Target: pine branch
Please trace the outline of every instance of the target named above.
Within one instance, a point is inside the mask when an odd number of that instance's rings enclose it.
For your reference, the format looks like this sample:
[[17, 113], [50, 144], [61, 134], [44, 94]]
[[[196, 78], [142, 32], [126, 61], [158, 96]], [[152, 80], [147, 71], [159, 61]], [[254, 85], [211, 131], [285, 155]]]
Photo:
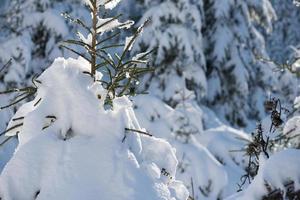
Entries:
[[99, 53], [96, 52], [96, 55], [100, 57], [102, 59], [106, 61], [104, 62], [107, 62], [113, 69], [117, 69], [116, 68], [114, 61], [109, 58], [110, 57], [107, 58]]
[[122, 14], [120, 14], [118, 15], [103, 23], [96, 27], [94, 30], [97, 30], [105, 26], [118, 19], [118, 18], [122, 16]]
[[62, 41], [65, 43], [77, 45], [81, 46], [85, 48], [87, 47], [90, 48], [92, 47], [88, 44], [81, 41], [75, 40], [64, 40], [66, 41]]
[[[127, 52], [128, 52], [130, 48], [133, 44], [136, 39], [142, 31], [143, 29], [150, 21], [148, 18], [137, 30], [127, 45], [124, 50], [120, 58], [120, 60], [123, 60]], [[120, 67], [121, 63], [120, 61], [117, 66]]]
[[88, 26], [82, 21], [80, 19], [76, 19], [72, 17], [68, 14], [66, 13], [62, 13], [62, 16], [69, 20], [70, 21], [79, 25], [89, 32], [90, 33], [92, 34], [92, 32]]
[[152, 137], [153, 135], [147, 132], [146, 132], [139, 130], [129, 128], [125, 128], [125, 131], [137, 132], [138, 133]]
[[64, 45], [60, 45], [60, 47], [62, 47], [68, 50], [81, 57], [88, 61], [90, 63], [92, 62], [84, 55], [68, 47]]
[[0, 133], [0, 136], [7, 133], [8, 132], [17, 128], [23, 126], [23, 123], [18, 123], [20, 124], [15, 125]]
[[110, 64], [106, 61], [101, 63], [100, 63], [96, 65], [96, 70], [97, 70], [102, 67], [108, 64]]
[[114, 37], [118, 36], [121, 32], [118, 32], [104, 39], [99, 41], [96, 45], [97, 46], [98, 46], [103, 43], [114, 38]]
[[0, 107], [0, 110], [2, 110], [12, 106], [24, 100], [34, 94], [27, 94], [27, 95], [21, 98], [20, 99], [13, 102], [5, 106]]
[[97, 51], [107, 49], [111, 48], [122, 47], [125, 45], [123, 44], [113, 44], [115, 45], [110, 45], [102, 47], [100, 47], [102, 48]]
[[17, 92], [25, 92], [32, 93], [36, 91], [36, 88], [32, 87], [24, 87], [26, 88], [22, 88], [18, 89], [20, 88], [15, 88], [0, 92], [0, 96], [2, 94], [5, 94]]
[[6, 68], [10, 66], [12, 63], [12, 58], [5, 64], [4, 65], [0, 70], [0, 73]]
[[14, 121], [23, 120], [24, 118], [25, 117], [20, 117], [18, 118], [13, 118], [12, 121]]
[[15, 136], [10, 136], [8, 137], [0, 143], [0, 148], [2, 146], [7, 142]]

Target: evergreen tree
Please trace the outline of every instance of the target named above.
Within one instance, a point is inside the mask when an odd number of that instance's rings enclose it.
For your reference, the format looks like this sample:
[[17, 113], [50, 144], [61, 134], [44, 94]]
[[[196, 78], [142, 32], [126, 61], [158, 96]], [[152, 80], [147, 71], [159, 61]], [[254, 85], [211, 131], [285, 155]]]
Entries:
[[290, 54], [294, 52], [292, 47], [295, 46], [297, 47], [300, 42], [300, 34], [298, 28], [300, 24], [300, 11], [299, 7], [295, 6], [294, 0], [271, 0], [272, 5], [276, 11], [277, 19], [274, 23], [272, 33], [265, 35], [268, 53], [269, 53], [272, 60], [283, 63], [286, 59], [290, 57]]
[[[7, 137], [17, 136], [19, 140], [18, 148], [0, 176], [0, 199], [56, 199], [91, 200], [95, 199], [112, 200], [120, 199], [125, 200], [188, 200], [188, 192], [182, 182], [176, 180], [176, 167], [178, 162], [173, 148], [167, 141], [155, 137], [141, 128], [133, 110], [132, 104], [128, 97], [137, 93], [131, 90], [132, 85], [139, 81], [139, 76], [149, 71], [146, 58], [150, 53], [139, 53], [129, 60], [125, 58], [147, 21], [136, 30], [133, 36], [127, 37], [124, 44], [106, 45], [117, 33], [107, 37], [106, 32], [116, 32], [120, 29], [128, 28], [134, 23], [130, 21], [120, 22], [118, 16], [110, 17], [104, 14], [106, 10], [112, 9], [118, 4], [120, 0], [87, 0], [88, 8], [91, 14], [89, 24], [65, 13], [64, 16], [82, 27], [78, 33], [79, 39], [66, 40], [65, 43], [82, 47], [83, 52], [64, 45], [62, 46], [80, 57], [76, 59], [70, 58], [56, 58], [52, 65], [32, 82], [33, 86], [19, 89], [15, 88], [0, 93], [2, 94], [15, 93], [28, 93], [35, 96], [33, 100], [21, 106], [11, 120], [5, 133]], [[115, 48], [123, 47], [120, 54]], [[23, 169], [15, 173], [16, 168]]]
[[[9, 88], [23, 88], [32, 83], [33, 78], [40, 73], [58, 56], [66, 54], [58, 45], [61, 40], [69, 35], [73, 35], [71, 31], [74, 27], [66, 22], [64, 18], [59, 15], [63, 12], [75, 13], [78, 17], [85, 18], [89, 17], [89, 13], [83, 8], [81, 0], [71, 0], [66, 2], [59, 0], [12, 0], [6, 1], [1, 9], [0, 22], [0, 64], [1, 68], [0, 75], [0, 90], [3, 91]], [[17, 142], [16, 140], [12, 140], [8, 143], [5, 137], [0, 136], [0, 142], [2, 149], [0, 157], [0, 168], [2, 168], [12, 154]], [[0, 132], [4, 132], [9, 120], [20, 105], [21, 104], [17, 103], [7, 109], [2, 109], [0, 113]], [[30, 100], [33, 96], [26, 96], [30, 98], [23, 98], [27, 95], [24, 92], [23, 96], [7, 95], [0, 94], [0, 108], [4, 108], [17, 100]], [[11, 59], [11, 65], [5, 64]]]
[[256, 120], [261, 119], [264, 115], [262, 107], [263, 101], [267, 96], [267, 91], [272, 89], [272, 84], [274, 84], [272, 77], [271, 64], [262, 62], [257, 59], [258, 56], [267, 57], [263, 36], [258, 32], [257, 25], [268, 31], [272, 29], [272, 20], [276, 17], [269, 0], [247, 1], [232, 0], [228, 1], [210, 0], [206, 0], [204, 4], [205, 6], [205, 27], [203, 32], [205, 40], [207, 43], [206, 47], [207, 67], [206, 75], [208, 80], [208, 90], [207, 99], [208, 105], [214, 109], [218, 116], [228, 121], [233, 125], [246, 128], [248, 120]]
[[262, 118], [265, 114], [262, 110], [264, 100], [267, 96], [268, 91], [272, 91], [276, 78], [271, 77], [273, 64], [258, 61], [257, 56], [262, 56], [268, 58], [265, 48], [264, 38], [259, 31], [263, 29], [269, 32], [272, 28], [272, 20], [276, 17], [269, 0], [259, 1], [219, 1], [215, 0], [197, 1], [180, 0], [176, 1], [136, 1], [128, 5], [137, 19], [140, 15], [142, 19], [151, 18], [152, 22], [147, 31], [138, 42], [137, 50], [158, 47], [152, 63], [157, 69], [154, 75], [147, 77], [149, 81], [145, 87], [150, 89], [154, 93], [174, 108], [180, 101], [180, 91], [186, 93], [193, 92], [199, 105], [206, 105], [212, 108], [222, 119], [238, 127], [248, 127], [248, 120], [254, 121]]
[[[0, 42], [0, 66], [3, 66], [8, 60], [12, 59], [12, 64], [6, 67], [1, 70], [0, 77], [0, 86], [2, 90], [13, 87], [22, 87], [27, 84], [31, 83], [33, 76], [42, 72], [52, 61], [56, 57], [62, 55], [64, 53], [57, 45], [61, 40], [69, 35], [73, 27], [68, 25], [60, 14], [62, 12], [78, 13], [78, 16], [85, 17], [90, 16], [82, 7], [82, 0], [73, 0], [66, 3], [59, 0], [49, 1], [51, 0], [13, 0], [7, 2], [0, 17], [1, 21]], [[0, 117], [0, 130], [2, 133], [4, 127], [8, 121], [9, 117]], [[6, 101], [3, 97], [0, 107], [2, 107], [10, 103], [9, 97]], [[12, 107], [11, 110], [3, 111], [10, 113], [9, 116], [16, 110]], [[13, 95], [10, 99], [14, 98]]]
[[[296, 1], [290, 0], [285, 1], [281, 0], [277, 1], [273, 0], [271, 2], [277, 15], [277, 19], [274, 23], [272, 32], [268, 34], [265, 34], [267, 50], [269, 54], [271, 59], [279, 64], [291, 64], [296, 54], [298, 54], [296, 49], [300, 43], [300, 34], [299, 30], [300, 22], [300, 11], [299, 7], [295, 6]], [[297, 78], [287, 70], [281, 70], [278, 74], [280, 83], [278, 89], [284, 98], [284, 103], [292, 106], [294, 99], [298, 92], [298, 88], [293, 86], [297, 85]]]
[[142, 5], [137, 6], [144, 8], [145, 12], [141, 19], [143, 20], [147, 18], [151, 19], [151, 24], [146, 28], [145, 32], [139, 40], [135, 50], [156, 49], [151, 64], [156, 67], [155, 73], [147, 77], [148, 83], [145, 87], [150, 89], [151, 92], [159, 97], [174, 108], [181, 100], [182, 92], [186, 94], [190, 93], [194, 93], [199, 101], [206, 91], [205, 64], [205, 59], [203, 53], [203, 44], [201, 32], [203, 11], [202, 8], [202, 1], [190, 1], [186, 0], [166, 1], [154, 0], [156, 1], [141, 1]]

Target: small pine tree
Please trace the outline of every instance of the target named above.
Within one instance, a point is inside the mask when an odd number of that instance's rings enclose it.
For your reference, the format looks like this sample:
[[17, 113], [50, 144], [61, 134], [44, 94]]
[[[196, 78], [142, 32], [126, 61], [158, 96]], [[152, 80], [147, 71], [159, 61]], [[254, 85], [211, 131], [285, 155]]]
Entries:
[[[130, 20], [121, 23], [118, 19], [121, 15], [105, 18], [106, 13], [103, 9], [112, 8], [115, 6], [117, 1], [110, 0], [106, 1], [90, 0], [87, 2], [92, 16], [91, 26], [85, 25], [87, 24], [79, 19], [76, 19], [65, 13], [63, 15], [72, 22], [76, 23], [84, 29], [86, 36], [82, 33], [78, 31], [77, 33], [79, 40], [66, 40], [65, 43], [73, 45], [77, 45], [86, 50], [82, 53], [65, 45], [61, 45], [61, 46], [82, 57], [90, 63], [90, 72], [85, 72], [92, 76], [95, 81], [100, 81], [107, 91], [107, 96], [105, 97], [105, 105], [112, 107], [112, 100], [116, 97], [120, 97], [124, 95], [129, 95], [133, 96], [137, 94], [136, 88], [139, 83], [139, 76], [153, 70], [147, 66], [147, 57], [151, 52], [140, 53], [129, 59], [127, 59], [127, 53], [131, 50], [134, 43], [138, 36], [142, 33], [143, 29], [149, 21], [148, 19], [140, 26], [132, 36], [126, 38], [125, 44], [110, 44], [109, 42], [121, 33], [115, 29], [129, 29], [134, 22]], [[104, 75], [104, 79], [98, 80], [96, 79], [95, 74], [96, 70], [100, 70]], [[124, 47], [119, 55], [115, 50], [113, 55], [110, 53], [111, 49], [119, 48], [120, 47]]]

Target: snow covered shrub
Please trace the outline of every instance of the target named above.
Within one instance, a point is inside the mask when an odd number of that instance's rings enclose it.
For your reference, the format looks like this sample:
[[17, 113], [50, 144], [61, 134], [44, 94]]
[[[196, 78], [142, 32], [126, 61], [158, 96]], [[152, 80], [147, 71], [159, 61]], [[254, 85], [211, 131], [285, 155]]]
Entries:
[[[129, 86], [137, 81], [139, 75], [150, 69], [142, 68], [140, 64], [145, 64], [147, 53], [139, 54], [130, 60], [124, 60], [125, 55], [130, 49], [137, 35], [142, 31], [142, 27], [131, 37], [127, 38], [121, 56], [114, 52], [115, 60], [102, 45], [98, 53], [96, 46], [104, 40], [108, 40], [103, 34], [104, 30], [111, 32], [113, 28], [121, 28], [128, 27], [132, 22], [121, 23], [115, 18], [101, 18], [97, 16], [101, 6], [105, 10], [114, 8], [119, 1], [91, 0], [87, 2], [92, 13], [93, 27], [90, 31], [92, 35], [85, 37], [79, 32], [81, 40], [68, 40], [69, 43], [82, 45], [87, 51], [90, 58], [66, 46], [65, 47], [75, 53], [80, 55], [78, 59], [71, 59], [57, 58], [52, 65], [33, 81], [34, 86], [13, 91], [22, 92], [28, 92], [30, 88], [35, 97], [32, 101], [21, 106], [9, 123], [5, 134], [10, 137], [17, 135], [19, 143], [15, 154], [5, 167], [0, 177], [0, 199], [10, 200], [53, 199], [62, 200], [66, 199], [79, 200], [86, 199], [121, 200], [187, 200], [188, 192], [183, 184], [175, 179], [178, 162], [176, 158], [175, 151], [168, 142], [153, 136], [140, 127], [139, 122], [134, 113], [131, 101], [127, 97], [133, 93], [129, 93]], [[109, 98], [109, 104], [111, 109], [107, 109], [107, 98]], [[98, 41], [96, 37], [101, 36], [106, 38]], [[88, 27], [82, 23], [85, 29]], [[90, 37], [92, 43], [88, 43]]]
[[[2, 91], [8, 88], [26, 87], [26, 85], [31, 84], [33, 77], [41, 73], [44, 69], [50, 65], [54, 58], [66, 54], [57, 44], [61, 39], [73, 34], [69, 31], [75, 28], [65, 22], [64, 18], [60, 17], [59, 14], [67, 11], [73, 13], [83, 18], [89, 14], [82, 7], [82, 0], [70, 0], [66, 1], [56, 0], [9, 0], [4, 4], [0, 14], [0, 67], [12, 57], [12, 65], [1, 71], [0, 76], [0, 90]], [[0, 132], [4, 131], [10, 119], [21, 104], [18, 103], [13, 106], [0, 112]], [[1, 95], [0, 102], [0, 107], [10, 104], [17, 97], [16, 93], [5, 96]], [[0, 151], [0, 165], [6, 162], [6, 151]], [[6, 142], [2, 149], [10, 149], [12, 152], [16, 145], [10, 145]], [[0, 137], [0, 144], [8, 138]], [[24, 101], [33, 100], [30, 98], [24, 99]], [[14, 142], [11, 139], [9, 143]]]
[[[300, 181], [300, 175], [297, 169], [300, 167], [299, 155], [300, 151], [295, 149], [297, 146], [293, 145], [293, 141], [297, 135], [287, 133], [287, 129], [291, 130], [291, 123], [284, 124], [284, 120], [290, 112], [281, 106], [280, 100], [273, 98], [265, 102], [265, 107], [268, 112], [270, 112], [270, 118], [266, 118], [257, 126], [256, 131], [252, 133], [252, 137], [250, 141], [243, 150], [248, 158], [246, 170], [246, 174], [241, 177], [241, 182], [239, 185], [239, 191], [240, 193], [229, 198], [230, 199], [298, 199], [300, 194], [300, 189], [299, 185]], [[289, 172], [282, 172], [282, 169], [287, 169]]]
[[[21, 107], [11, 121], [8, 127], [12, 127], [22, 121], [23, 125], [9, 132], [8, 135], [18, 134], [19, 144], [17, 151], [5, 168], [0, 178], [0, 196], [5, 199], [30, 199], [34, 198], [43, 199], [105, 199], [109, 200], [118, 199], [128, 200], [139, 199], [180, 199], [187, 199], [187, 191], [180, 182], [174, 180], [177, 162], [174, 151], [168, 143], [163, 140], [141, 134], [136, 131], [126, 132], [125, 128], [143, 131], [140, 127], [132, 109], [130, 100], [124, 96], [113, 100], [113, 110], [104, 110], [104, 100], [99, 100], [98, 95], [105, 95], [106, 91], [99, 82], [94, 81], [91, 77], [87, 76], [82, 72], [90, 69], [89, 63], [82, 58], [65, 60], [60, 58], [38, 78], [41, 82], [35, 99]], [[95, 77], [102, 77], [101, 72], [96, 72]]]
[[269, 200], [286, 199], [290, 200], [295, 199], [299, 199], [299, 193], [294, 191], [299, 191], [300, 187], [299, 186], [300, 178], [299, 172], [300, 160], [299, 158], [300, 150], [296, 149], [287, 149], [279, 152], [273, 155], [267, 160], [261, 155], [259, 158], [260, 161], [258, 173], [252, 182], [245, 190], [230, 197], [226, 200], [247, 200], [258, 199]]

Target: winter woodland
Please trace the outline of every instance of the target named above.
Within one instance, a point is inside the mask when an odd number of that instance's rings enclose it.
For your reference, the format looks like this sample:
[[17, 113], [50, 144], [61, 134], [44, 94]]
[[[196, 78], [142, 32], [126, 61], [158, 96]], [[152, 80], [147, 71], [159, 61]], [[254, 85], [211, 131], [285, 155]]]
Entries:
[[0, 200], [203, 200], [300, 200], [300, 98], [299, 94], [300, 60], [300, 1], [294, 0], [65, 0], [1, 0], [0, 6]]

